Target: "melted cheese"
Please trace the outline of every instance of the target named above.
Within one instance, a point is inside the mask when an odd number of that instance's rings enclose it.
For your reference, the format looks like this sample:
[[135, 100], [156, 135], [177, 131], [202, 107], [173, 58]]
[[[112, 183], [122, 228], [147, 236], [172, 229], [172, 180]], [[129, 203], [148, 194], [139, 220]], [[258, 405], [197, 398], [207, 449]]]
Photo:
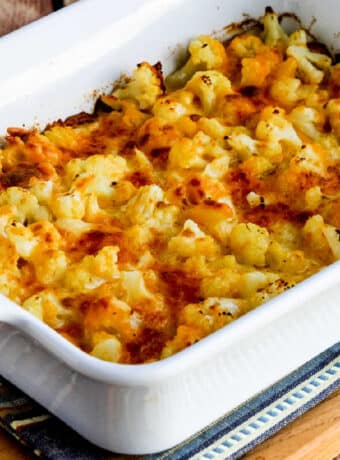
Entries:
[[101, 359], [126, 363], [148, 362], [167, 357], [197, 341], [340, 258], [340, 154], [339, 135], [340, 117], [340, 66], [332, 66], [327, 56], [309, 52], [303, 31], [287, 36], [274, 18], [265, 16], [263, 38], [246, 34], [236, 37], [225, 45], [210, 37], [202, 36], [191, 43], [189, 61], [167, 80], [168, 90], [164, 86], [160, 65], [140, 64], [129, 81], [110, 96], [102, 96], [93, 115], [81, 114], [49, 126], [42, 133], [11, 128], [1, 151], [0, 232], [1, 273], [0, 291], [59, 332], [77, 346]]

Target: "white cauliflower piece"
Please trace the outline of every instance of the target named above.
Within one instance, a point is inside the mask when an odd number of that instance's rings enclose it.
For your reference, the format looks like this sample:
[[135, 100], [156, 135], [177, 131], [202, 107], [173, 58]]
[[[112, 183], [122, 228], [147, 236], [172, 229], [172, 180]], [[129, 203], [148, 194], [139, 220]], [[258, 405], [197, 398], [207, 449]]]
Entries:
[[296, 59], [298, 65], [298, 69], [304, 82], [318, 84], [324, 79], [324, 71], [330, 69], [332, 62], [330, 57], [324, 54], [312, 52], [308, 49], [307, 42], [307, 36], [305, 30], [299, 30], [290, 35], [289, 40], [289, 45], [286, 51], [287, 55]]
[[[302, 234], [303, 234], [305, 245], [308, 247], [323, 260], [328, 263], [334, 261], [334, 257], [337, 252], [337, 247], [335, 243], [335, 237], [336, 229], [332, 230], [333, 235], [332, 236], [328, 228], [332, 226], [327, 226], [324, 221], [322, 215], [317, 214], [310, 217], [306, 222], [303, 228]], [[334, 248], [332, 249], [330, 245], [330, 241]]]
[[105, 361], [114, 362], [119, 362], [122, 352], [122, 347], [121, 343], [116, 336], [110, 335], [96, 344], [90, 353], [93, 356], [97, 358]]
[[219, 247], [212, 237], [205, 234], [193, 220], [188, 219], [185, 222], [181, 231], [178, 235], [171, 238], [168, 243], [168, 251], [173, 254], [180, 257], [190, 257], [198, 255], [208, 256], [207, 257], [215, 255], [219, 253]]
[[254, 139], [245, 133], [233, 133], [228, 136], [228, 143], [237, 153], [242, 160], [246, 159], [250, 156], [255, 154], [256, 156], [258, 153], [259, 141]]
[[330, 225], [325, 225], [324, 230], [323, 228], [323, 233], [328, 243], [333, 255], [335, 260], [340, 260], [340, 230]]
[[239, 299], [212, 297], [210, 297], [199, 303], [195, 304], [189, 304], [184, 307], [180, 315], [179, 323], [198, 328], [202, 331], [205, 336], [217, 330], [231, 322], [242, 314], [243, 306], [244, 302]]
[[113, 95], [120, 99], [130, 99], [136, 102], [141, 110], [146, 110], [151, 108], [155, 103], [158, 97], [162, 95], [164, 91], [163, 88], [163, 82], [160, 64], [153, 66], [146, 62], [141, 62], [135, 69], [131, 78], [123, 88], [119, 88], [114, 91]]
[[191, 41], [189, 48], [190, 56], [185, 65], [166, 78], [166, 85], [172, 89], [182, 87], [193, 76], [195, 72], [202, 70], [219, 70], [223, 71], [225, 67], [227, 59], [226, 53], [223, 45], [220, 41], [208, 36], [203, 35]]
[[205, 134], [200, 130], [192, 139], [186, 138], [182, 138], [174, 143], [169, 153], [169, 167], [174, 169], [179, 168], [187, 169], [194, 168], [198, 168], [200, 169], [205, 167], [213, 160], [217, 158], [229, 158], [228, 152], [217, 143], [216, 140]]
[[302, 142], [295, 130], [291, 122], [289, 122], [286, 118], [283, 110], [279, 108], [266, 107], [261, 114], [261, 119], [256, 128], [256, 135], [257, 139], [263, 140], [269, 143], [277, 144], [279, 142], [285, 142], [297, 148], [301, 146]]
[[308, 189], [305, 194], [305, 208], [310, 211], [315, 211], [320, 205], [322, 201], [323, 196], [321, 190], [319, 186], [315, 186]]
[[154, 299], [153, 295], [147, 288], [144, 280], [143, 273], [137, 270], [131, 271], [121, 271], [120, 276], [120, 280], [122, 288], [124, 292], [124, 298], [128, 305], [133, 305], [138, 304], [138, 303]]
[[39, 283], [46, 286], [51, 285], [62, 279], [67, 269], [68, 263], [67, 257], [63, 251], [59, 250], [44, 250], [40, 252], [38, 251], [38, 255], [36, 250], [35, 252], [32, 261], [35, 271], [36, 277]]
[[112, 195], [113, 191], [112, 183], [116, 183], [123, 177], [127, 170], [127, 163], [124, 158], [116, 154], [109, 154], [107, 155], [92, 155], [85, 160], [79, 159], [73, 159], [68, 162], [65, 169], [65, 175], [66, 181], [71, 188], [71, 191], [82, 194], [93, 193], [97, 196], [102, 197], [109, 197]]
[[25, 300], [22, 307], [39, 319], [45, 322], [50, 326], [56, 329], [63, 327], [66, 324], [72, 322], [75, 316], [75, 312], [63, 306], [55, 293], [51, 290], [43, 290], [36, 294]]
[[25, 259], [29, 259], [38, 243], [38, 239], [34, 235], [31, 229], [19, 223], [15, 223], [10, 224], [5, 227], [5, 232], [9, 240], [14, 246], [18, 255]]
[[264, 27], [264, 29], [262, 37], [266, 45], [277, 48], [282, 51], [284, 50], [287, 44], [288, 38], [286, 34], [280, 24], [278, 19], [278, 15], [270, 9], [266, 13], [263, 17], [261, 21]]
[[152, 217], [155, 211], [157, 204], [164, 201], [164, 195], [163, 191], [159, 186], [155, 185], [147, 185], [140, 188], [139, 189], [136, 195], [133, 196], [128, 202], [125, 208], [125, 216], [129, 219], [131, 223], [136, 224], [140, 224], [147, 223]]
[[30, 191], [35, 195], [41, 205], [49, 205], [52, 197], [53, 189], [53, 181], [51, 180], [44, 181], [36, 178], [31, 178], [31, 182]]
[[53, 213], [57, 219], [83, 219], [85, 212], [85, 201], [79, 192], [75, 191], [76, 192], [70, 192], [63, 195], [60, 195], [55, 198], [52, 203], [52, 207]]
[[288, 116], [289, 121], [290, 121], [294, 124], [292, 125], [302, 133], [314, 140], [318, 139], [321, 134], [318, 128], [321, 129], [324, 121], [324, 118], [320, 112], [315, 109], [309, 107], [303, 106], [298, 106], [292, 110]]
[[16, 218], [20, 223], [29, 223], [41, 220], [50, 220], [50, 214], [48, 210], [45, 206], [40, 206], [37, 197], [32, 193], [28, 190], [18, 187], [9, 187], [6, 191], [0, 194], [0, 206], [8, 205], [13, 206], [15, 210]]
[[291, 159], [290, 164], [293, 170], [300, 170], [313, 173], [321, 176], [325, 176], [326, 172], [325, 158], [324, 157], [323, 150], [316, 144], [312, 145], [308, 144], [303, 146], [295, 156]]
[[208, 71], [200, 71], [196, 72], [186, 85], [186, 90], [190, 91], [200, 99], [203, 110], [206, 115], [211, 114], [218, 100], [220, 100], [225, 96], [233, 93], [230, 80], [220, 72], [213, 70]]
[[266, 266], [266, 252], [269, 246], [270, 240], [267, 229], [251, 223], [241, 223], [235, 225], [231, 231], [229, 244], [232, 251], [239, 263], [261, 267]]
[[98, 287], [107, 281], [119, 280], [119, 272], [117, 264], [119, 248], [116, 246], [105, 246], [95, 255], [87, 255], [78, 263], [70, 267], [65, 274], [64, 281], [65, 285], [72, 291], [80, 293], [89, 291]]

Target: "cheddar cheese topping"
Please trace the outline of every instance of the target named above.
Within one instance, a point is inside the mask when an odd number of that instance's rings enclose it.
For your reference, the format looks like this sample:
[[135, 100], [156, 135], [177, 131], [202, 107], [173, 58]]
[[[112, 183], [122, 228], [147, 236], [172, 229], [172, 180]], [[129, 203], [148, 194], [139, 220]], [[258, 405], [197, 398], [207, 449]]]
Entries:
[[201, 36], [191, 41], [187, 63], [163, 81], [161, 66], [142, 62], [122, 86], [98, 100], [93, 114], [83, 113], [52, 124], [43, 131], [10, 128], [1, 152], [0, 199], [0, 292], [46, 323], [83, 350], [103, 360], [125, 363], [144, 363], [166, 358], [198, 341], [340, 258], [340, 66], [309, 41], [305, 31], [298, 30], [289, 35], [284, 32], [275, 13], [269, 10], [261, 20], [261, 34], [243, 33], [224, 44], [211, 36]]

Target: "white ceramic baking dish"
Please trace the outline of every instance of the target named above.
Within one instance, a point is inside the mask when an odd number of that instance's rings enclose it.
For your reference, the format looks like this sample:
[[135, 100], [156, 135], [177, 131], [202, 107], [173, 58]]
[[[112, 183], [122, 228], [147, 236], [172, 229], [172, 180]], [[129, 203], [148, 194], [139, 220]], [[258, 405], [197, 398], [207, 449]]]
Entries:
[[[197, 344], [161, 362], [136, 366], [113, 364], [99, 361], [78, 350], [51, 329], [3, 297], [0, 298], [0, 373], [42, 404], [93, 443], [113, 451], [128, 453], [151, 453], [173, 446], [279, 379], [340, 339], [340, 261]], [[195, 35], [220, 30], [227, 24], [241, 19], [244, 12], [254, 17], [262, 14], [268, 1], [230, 0], [127, 0], [120, 2], [109, 0], [84, 0], [0, 40], [0, 133], [8, 126], [31, 125], [38, 120], [42, 124], [87, 109], [93, 104], [93, 88], [105, 88], [123, 72], [129, 72], [140, 60], [163, 61], [166, 69], [174, 68], [176, 44], [185, 44]], [[307, 26], [313, 18], [318, 19], [312, 30], [322, 41], [340, 49], [338, 0], [271, 0], [271, 6], [278, 11], [294, 11]]]

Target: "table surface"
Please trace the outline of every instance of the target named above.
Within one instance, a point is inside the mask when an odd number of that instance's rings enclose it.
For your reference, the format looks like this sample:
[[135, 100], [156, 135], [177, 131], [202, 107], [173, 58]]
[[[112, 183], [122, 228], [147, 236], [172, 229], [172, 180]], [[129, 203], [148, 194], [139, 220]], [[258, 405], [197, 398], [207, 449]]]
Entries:
[[[299, 418], [245, 456], [243, 460], [340, 460], [340, 389], [322, 403]], [[52, 11], [53, 2], [49, 0], [0, 0], [0, 35], [5, 33]], [[0, 429], [0, 460], [30, 460], [34, 458], [12, 438]], [[65, 4], [70, 3], [70, 0], [65, 0]], [[62, 4], [62, 1], [53, 3]]]

